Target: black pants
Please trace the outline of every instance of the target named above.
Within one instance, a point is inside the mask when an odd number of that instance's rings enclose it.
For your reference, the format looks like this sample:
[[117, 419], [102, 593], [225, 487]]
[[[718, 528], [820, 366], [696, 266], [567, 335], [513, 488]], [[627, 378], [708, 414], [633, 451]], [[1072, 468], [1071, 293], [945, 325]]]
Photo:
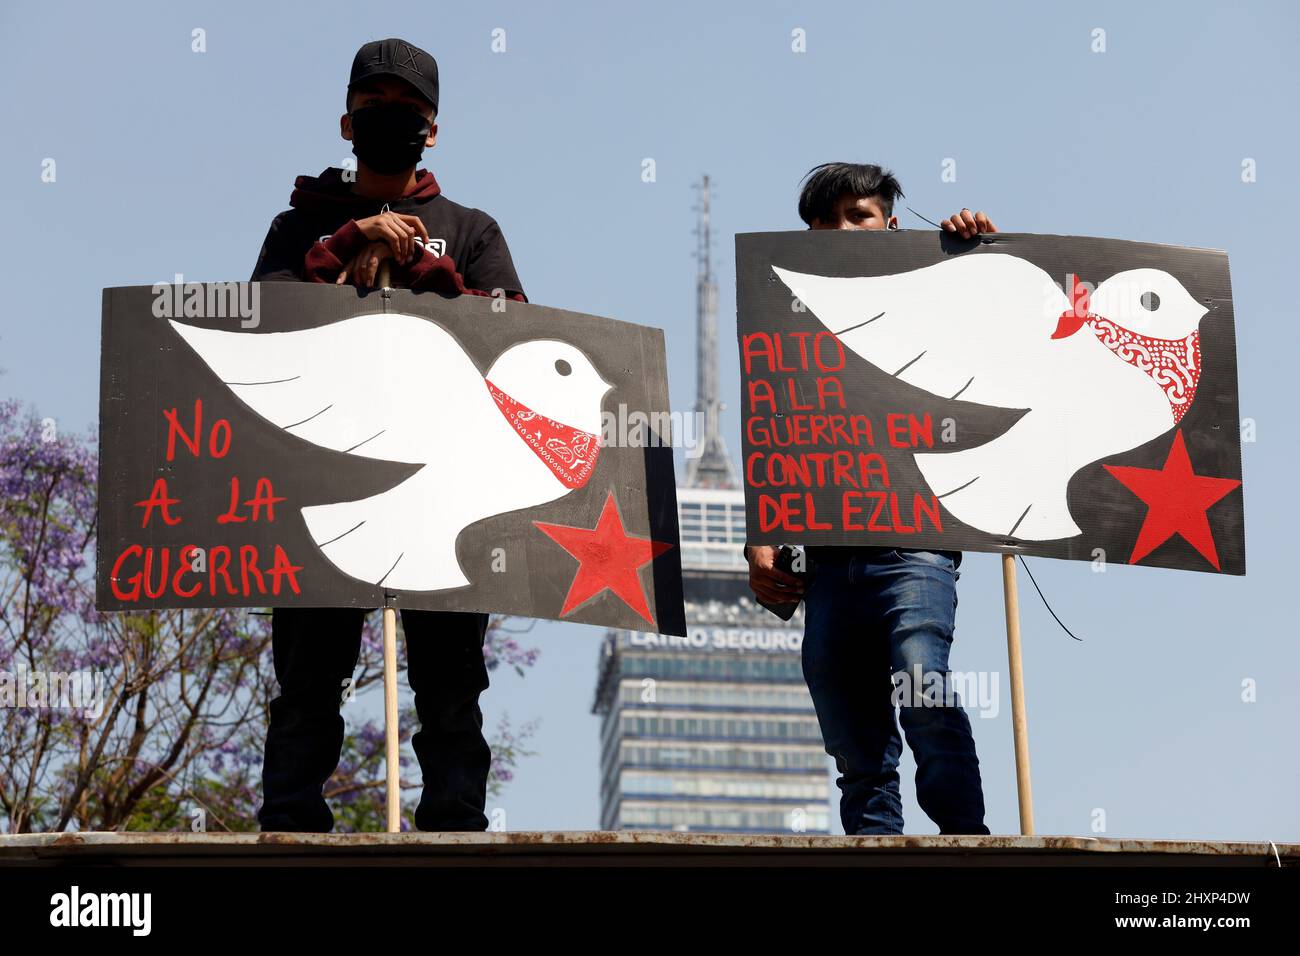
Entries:
[[[263, 803], [257, 815], [262, 831], [329, 832], [335, 819], [322, 794], [323, 785], [337, 767], [344, 737], [344, 720], [340, 712], [345, 680], [353, 675], [359, 654], [365, 608], [274, 608], [272, 640], [275, 673], [281, 692], [271, 703], [263, 772]], [[486, 831], [485, 807], [491, 752], [483, 734], [479, 695], [489, 684], [483, 653], [488, 614], [401, 610], [407, 650], [408, 672], [420, 726], [411, 741], [422, 771], [424, 789], [415, 813], [415, 826], [424, 831]]]

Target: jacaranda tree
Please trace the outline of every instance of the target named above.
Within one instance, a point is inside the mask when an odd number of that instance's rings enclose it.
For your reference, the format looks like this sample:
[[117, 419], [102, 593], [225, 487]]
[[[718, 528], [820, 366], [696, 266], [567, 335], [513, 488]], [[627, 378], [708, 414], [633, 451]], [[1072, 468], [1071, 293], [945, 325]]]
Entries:
[[[0, 404], [0, 829], [10, 833], [66, 830], [256, 830], [262, 748], [270, 702], [277, 692], [272, 667], [269, 612], [239, 609], [97, 612], [93, 603], [97, 465], [95, 434], [66, 434], [12, 400]], [[382, 641], [377, 614], [367, 620], [352, 693], [340, 697], [348, 728], [340, 766], [325, 787], [341, 831], [382, 830], [385, 818], [382, 708], [375, 706], [382, 687]], [[488, 793], [496, 796], [512, 775], [535, 723], [513, 729], [507, 717], [490, 737], [494, 758]], [[505, 619], [493, 617], [484, 651], [489, 671], [505, 665], [522, 674], [536, 662], [537, 650], [523, 648]], [[402, 825], [408, 829], [419, 787], [418, 770], [403, 757], [402, 789], [413, 791]], [[413, 705], [403, 707], [399, 724], [404, 745], [417, 726]]]

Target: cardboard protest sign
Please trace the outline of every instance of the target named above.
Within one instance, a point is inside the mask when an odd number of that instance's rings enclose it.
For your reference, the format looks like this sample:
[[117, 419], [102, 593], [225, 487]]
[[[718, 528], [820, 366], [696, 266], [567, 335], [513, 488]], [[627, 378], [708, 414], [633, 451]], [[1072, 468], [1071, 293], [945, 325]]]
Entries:
[[173, 607], [360, 606], [496, 612], [684, 634], [673, 462], [669, 421], [663, 332], [605, 318], [500, 300], [279, 282], [200, 284], [106, 289], [103, 316], [97, 605], [103, 610]]
[[751, 542], [993, 551], [1241, 574], [1246, 570], [1234, 321], [1225, 252], [1083, 237], [997, 234], [966, 242], [939, 232], [802, 231], [737, 236], [738, 333], [742, 375], [742, 424], [748, 534]]

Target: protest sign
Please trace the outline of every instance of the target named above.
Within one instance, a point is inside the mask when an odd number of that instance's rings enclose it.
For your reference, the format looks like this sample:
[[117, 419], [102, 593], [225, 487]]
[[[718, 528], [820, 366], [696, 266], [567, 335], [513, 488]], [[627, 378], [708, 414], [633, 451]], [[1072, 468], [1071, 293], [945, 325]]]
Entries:
[[663, 332], [614, 320], [497, 299], [295, 283], [210, 283], [107, 289], [104, 294], [97, 603], [102, 610], [172, 607], [345, 606], [485, 611], [685, 634]]
[[989, 551], [1244, 574], [1244, 528], [1234, 324], [1226, 254], [1217, 251], [1082, 237], [993, 233], [968, 242], [937, 232], [804, 231], [737, 236], [738, 333], [742, 376], [742, 432], [749, 541]]

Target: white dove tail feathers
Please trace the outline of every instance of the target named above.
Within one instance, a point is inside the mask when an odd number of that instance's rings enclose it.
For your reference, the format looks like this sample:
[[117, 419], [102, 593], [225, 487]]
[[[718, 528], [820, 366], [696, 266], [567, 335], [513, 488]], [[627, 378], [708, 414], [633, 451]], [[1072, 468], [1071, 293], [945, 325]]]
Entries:
[[[393, 516], [400, 507], [391, 497], [400, 487], [364, 500], [303, 507], [301, 511], [308, 532], [326, 556], [340, 571], [356, 579], [394, 589], [436, 590], [466, 586], [469, 582], [455, 557], [455, 542], [460, 526], [429, 527], [430, 535], [417, 538], [402, 537], [393, 526]], [[412, 585], [412, 574], [419, 579]]]
[[447, 449], [445, 455], [387, 491], [360, 500], [302, 507], [301, 513], [309, 533], [328, 560], [348, 576], [393, 590], [438, 591], [471, 585], [457, 558], [456, 543], [462, 530], [484, 518], [556, 500], [573, 490], [558, 479], [520, 439], [494, 407], [475, 445]]
[[[1082, 533], [1070, 514], [1066, 492], [1070, 478], [1079, 465], [1066, 454], [1051, 454], [1050, 444], [1062, 441], [1062, 431], [1053, 424], [1045, 424], [1046, 416], [1030, 412], [1000, 436], [974, 448], [952, 452], [921, 452], [913, 456], [927, 484], [946, 511], [964, 523], [991, 534], [1037, 541], [1071, 537]], [[1060, 462], [1060, 467], [1042, 467]], [[1037, 463], [1026, 468], [1025, 462]]]
[[[568, 489], [551, 475], [533, 476], [532, 492], [522, 504], [489, 497], [493, 479], [480, 473], [481, 495], [453, 481], [449, 484], [436, 466], [429, 466], [390, 490], [361, 500], [302, 507], [301, 513], [309, 534], [332, 564], [349, 576], [393, 590], [436, 591], [470, 585], [455, 552], [460, 531], [476, 521], [505, 510], [561, 497]], [[529, 471], [526, 459], [515, 473]]]

